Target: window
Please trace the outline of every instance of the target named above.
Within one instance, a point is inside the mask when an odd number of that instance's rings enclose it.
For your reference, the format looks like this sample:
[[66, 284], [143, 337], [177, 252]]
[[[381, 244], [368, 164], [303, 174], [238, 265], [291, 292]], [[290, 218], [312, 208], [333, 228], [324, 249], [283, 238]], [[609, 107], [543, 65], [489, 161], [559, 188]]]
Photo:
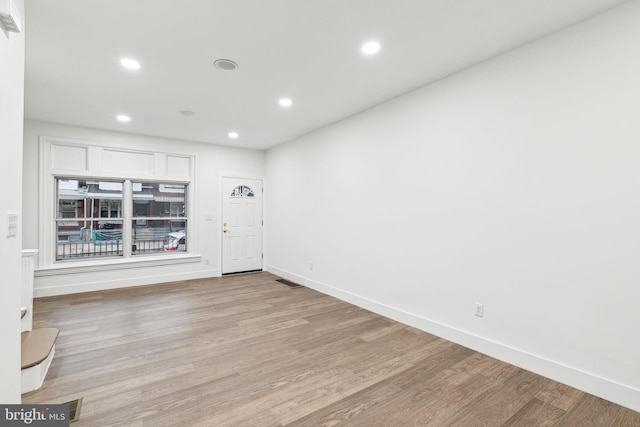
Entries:
[[186, 194], [187, 186], [183, 184], [168, 184], [144, 182], [133, 182], [133, 193], [134, 215], [132, 219], [133, 239], [132, 255], [163, 251], [186, 252], [186, 228], [187, 224], [186, 209]]
[[[55, 219], [57, 240], [56, 245], [56, 260], [79, 258], [123, 255], [123, 236], [122, 232], [123, 220], [122, 212], [123, 192], [123, 182], [100, 181], [58, 178], [55, 183], [57, 188], [56, 195], [58, 208]], [[70, 217], [76, 220], [70, 221]]]
[[78, 206], [78, 200], [67, 200], [61, 199], [63, 200], [59, 200], [59, 204], [60, 214], [61, 218], [78, 218], [78, 211], [77, 213]]
[[133, 182], [129, 180], [109, 180], [71, 179], [59, 177], [56, 181], [56, 210], [55, 217], [56, 239], [56, 260], [83, 259], [101, 257], [126, 257], [148, 254], [187, 252], [187, 185], [149, 182]]
[[121, 217], [122, 207], [122, 200], [100, 200], [100, 217], [104, 218]]
[[234, 188], [230, 196], [230, 197], [234, 198], [239, 197], [247, 197], [251, 198], [255, 197], [255, 195], [253, 191], [250, 187], [242, 185], [241, 185]]

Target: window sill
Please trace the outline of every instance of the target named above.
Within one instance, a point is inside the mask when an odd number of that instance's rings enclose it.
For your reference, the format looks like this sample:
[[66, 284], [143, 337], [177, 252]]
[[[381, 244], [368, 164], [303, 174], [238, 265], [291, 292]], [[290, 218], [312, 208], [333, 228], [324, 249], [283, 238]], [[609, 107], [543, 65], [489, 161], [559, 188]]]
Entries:
[[112, 259], [105, 259], [98, 261], [74, 261], [62, 263], [47, 267], [40, 268], [35, 270], [35, 277], [39, 277], [106, 271], [119, 270], [127, 268], [135, 268], [152, 267], [193, 263], [199, 263], [201, 260], [201, 255], [185, 254], [183, 255], [159, 256], [144, 256], [144, 258]]

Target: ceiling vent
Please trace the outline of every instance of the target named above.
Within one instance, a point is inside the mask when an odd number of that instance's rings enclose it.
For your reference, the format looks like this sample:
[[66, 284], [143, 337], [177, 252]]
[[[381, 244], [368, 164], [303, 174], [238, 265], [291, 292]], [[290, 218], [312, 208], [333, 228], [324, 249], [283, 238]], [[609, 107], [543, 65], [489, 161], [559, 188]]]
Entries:
[[233, 61], [226, 59], [217, 59], [219, 60], [215, 60], [214, 65], [216, 68], [227, 71], [232, 71], [237, 69], [238, 68], [238, 64]]

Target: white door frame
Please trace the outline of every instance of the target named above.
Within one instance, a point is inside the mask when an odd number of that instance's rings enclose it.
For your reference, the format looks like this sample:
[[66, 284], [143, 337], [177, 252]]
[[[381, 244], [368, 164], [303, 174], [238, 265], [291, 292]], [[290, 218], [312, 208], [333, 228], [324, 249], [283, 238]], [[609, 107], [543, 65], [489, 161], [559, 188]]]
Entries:
[[266, 272], [266, 258], [265, 247], [266, 235], [265, 231], [267, 222], [265, 218], [266, 190], [266, 178], [263, 176], [259, 176], [239, 174], [229, 173], [219, 173], [218, 192], [218, 221], [215, 229], [218, 236], [217, 243], [219, 274], [220, 278], [223, 273], [223, 254], [222, 250], [224, 234], [222, 231], [224, 196], [223, 191], [223, 179], [226, 178], [262, 180], [263, 195], [262, 198], [262, 216], [263, 220], [262, 235], [262, 252], [263, 256], [262, 263], [262, 270]]

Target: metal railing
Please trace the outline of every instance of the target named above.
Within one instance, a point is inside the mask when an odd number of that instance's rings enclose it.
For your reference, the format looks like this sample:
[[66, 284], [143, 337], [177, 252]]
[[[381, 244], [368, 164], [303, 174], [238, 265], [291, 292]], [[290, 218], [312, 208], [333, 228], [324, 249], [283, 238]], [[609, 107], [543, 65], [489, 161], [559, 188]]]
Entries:
[[[79, 241], [75, 242], [59, 241], [57, 247], [57, 260], [113, 256], [123, 256], [123, 242], [120, 240], [98, 240], [85, 242]], [[163, 239], [135, 239], [132, 243], [132, 255], [164, 252]]]
[[123, 253], [123, 245], [121, 240], [104, 240], [102, 241], [76, 242], [58, 242], [56, 259], [58, 260], [82, 258], [112, 256], [121, 256]]
[[132, 247], [132, 254], [152, 253], [157, 252], [161, 252], [164, 250], [163, 243], [163, 239], [159, 240], [155, 239], [134, 239]]
[[[100, 229], [98, 230], [87, 230], [70, 234], [59, 234], [60, 239], [57, 245], [57, 260], [67, 260], [71, 259], [116, 256], [122, 256], [124, 250], [122, 229]], [[131, 254], [135, 255], [159, 253], [164, 252], [164, 240], [171, 231], [167, 228], [134, 228], [132, 239]], [[184, 252], [184, 243], [179, 250]], [[65, 238], [69, 240], [61, 240]]]

